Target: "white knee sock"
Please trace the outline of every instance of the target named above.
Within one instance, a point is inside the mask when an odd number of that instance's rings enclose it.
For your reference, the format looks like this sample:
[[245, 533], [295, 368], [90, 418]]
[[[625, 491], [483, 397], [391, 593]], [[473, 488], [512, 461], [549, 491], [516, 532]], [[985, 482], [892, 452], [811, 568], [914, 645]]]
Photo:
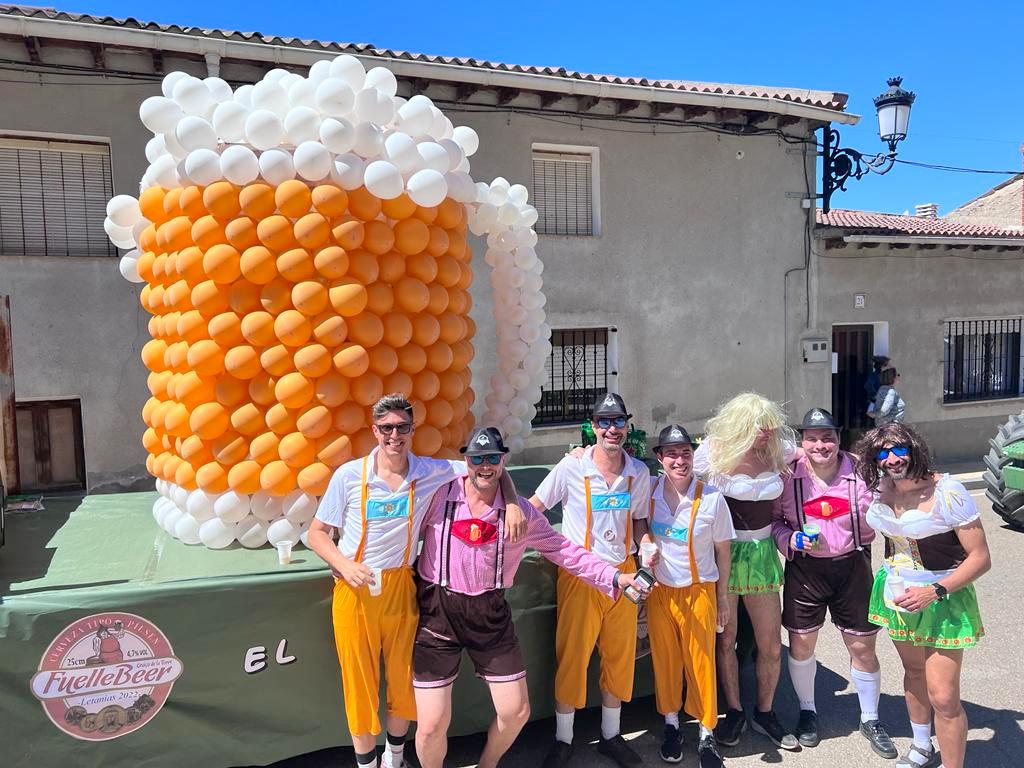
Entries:
[[664, 717], [666, 725], [670, 725], [679, 728], [679, 717], [678, 712], [674, 712], [665, 715]]
[[608, 707], [602, 705], [601, 730], [603, 739], [610, 739], [619, 734], [620, 730], [620, 722], [621, 706], [612, 708]]
[[788, 658], [788, 668], [791, 680], [799, 701], [800, 710], [816, 711], [814, 690], [816, 673], [816, 657], [813, 653], [808, 659], [801, 661], [796, 659], [790, 654]]
[[556, 712], [556, 740], [569, 744], [573, 742], [574, 716], [574, 712], [562, 713]]
[[931, 750], [932, 746], [931, 738], [932, 730], [932, 726], [931, 722], [924, 724], [919, 724], [911, 721], [911, 725], [913, 736], [913, 744], [923, 750]]
[[404, 737], [393, 737], [388, 733], [386, 747], [381, 757], [381, 768], [400, 768], [403, 766], [405, 741]]
[[713, 731], [702, 724], [698, 724], [699, 726], [699, 738], [703, 738], [707, 736], [713, 736]]
[[872, 673], [861, 671], [851, 667], [851, 677], [858, 695], [861, 711], [861, 723], [878, 719], [878, 708], [879, 704], [881, 675], [880, 670]]

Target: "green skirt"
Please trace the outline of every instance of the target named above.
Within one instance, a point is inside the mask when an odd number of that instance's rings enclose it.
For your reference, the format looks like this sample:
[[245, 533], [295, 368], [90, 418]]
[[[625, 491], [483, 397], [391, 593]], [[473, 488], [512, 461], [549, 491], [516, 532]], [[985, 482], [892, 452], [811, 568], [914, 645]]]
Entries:
[[731, 541], [731, 568], [728, 586], [729, 593], [740, 595], [779, 592], [783, 585], [784, 574], [773, 537], [752, 541]]
[[946, 599], [934, 602], [920, 612], [901, 611], [887, 605], [885, 598], [886, 570], [883, 566], [876, 574], [869, 604], [868, 618], [870, 622], [886, 629], [893, 641], [911, 641], [914, 645], [946, 649], [961, 649], [975, 646], [984, 634], [984, 630], [974, 587], [970, 585], [949, 594]]

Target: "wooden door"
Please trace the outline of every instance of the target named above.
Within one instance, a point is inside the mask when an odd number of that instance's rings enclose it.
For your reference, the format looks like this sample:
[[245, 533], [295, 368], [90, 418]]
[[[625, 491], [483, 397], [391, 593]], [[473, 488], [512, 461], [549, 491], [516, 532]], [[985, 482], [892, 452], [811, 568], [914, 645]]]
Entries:
[[873, 325], [838, 325], [833, 327], [833, 351], [838, 357], [837, 369], [832, 378], [832, 411], [835, 418], [846, 429], [845, 434], [849, 436], [852, 430], [861, 430], [873, 428], [873, 422], [867, 415], [868, 395], [864, 387], [866, 379], [871, 369], [873, 348]]

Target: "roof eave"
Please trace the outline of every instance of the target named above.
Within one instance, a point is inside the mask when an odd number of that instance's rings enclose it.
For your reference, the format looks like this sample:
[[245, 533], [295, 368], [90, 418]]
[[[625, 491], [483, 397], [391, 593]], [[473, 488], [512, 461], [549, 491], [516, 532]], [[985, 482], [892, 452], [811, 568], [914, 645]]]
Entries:
[[[1018, 237], [994, 237], [942, 235], [892, 235], [870, 234], [844, 234], [840, 236], [844, 242], [852, 244], [863, 243], [886, 244], [931, 245], [993, 246], [998, 246], [1024, 249], [1024, 236]], [[834, 236], [827, 239], [839, 239]]]

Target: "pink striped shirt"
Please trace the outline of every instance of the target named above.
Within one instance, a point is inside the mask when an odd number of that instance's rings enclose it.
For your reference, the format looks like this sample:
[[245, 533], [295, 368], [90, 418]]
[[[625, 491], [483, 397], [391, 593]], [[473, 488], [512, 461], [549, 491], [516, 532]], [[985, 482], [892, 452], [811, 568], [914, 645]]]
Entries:
[[[511, 587], [520, 562], [528, 545], [550, 561], [594, 586], [607, 595], [615, 597], [618, 591], [614, 586], [616, 567], [593, 555], [555, 531], [544, 515], [535, 508], [523, 497], [518, 497], [518, 502], [525, 514], [528, 526], [526, 536], [514, 544], [504, 540], [501, 587]], [[450, 533], [450, 568], [447, 586], [453, 591], [468, 595], [477, 595], [495, 589], [498, 552], [497, 537], [505, 534], [499, 525], [500, 514], [504, 507], [504, 501], [499, 488], [494, 504], [478, 518], [499, 528], [496, 539], [475, 547]], [[455, 480], [437, 491], [426, 514], [422, 529], [423, 543], [417, 566], [420, 577], [434, 583], [441, 583], [445, 575], [445, 564], [442, 560], [443, 537], [446, 530], [445, 515], [449, 501], [455, 502], [453, 521], [474, 519], [465, 494], [465, 477]]]

